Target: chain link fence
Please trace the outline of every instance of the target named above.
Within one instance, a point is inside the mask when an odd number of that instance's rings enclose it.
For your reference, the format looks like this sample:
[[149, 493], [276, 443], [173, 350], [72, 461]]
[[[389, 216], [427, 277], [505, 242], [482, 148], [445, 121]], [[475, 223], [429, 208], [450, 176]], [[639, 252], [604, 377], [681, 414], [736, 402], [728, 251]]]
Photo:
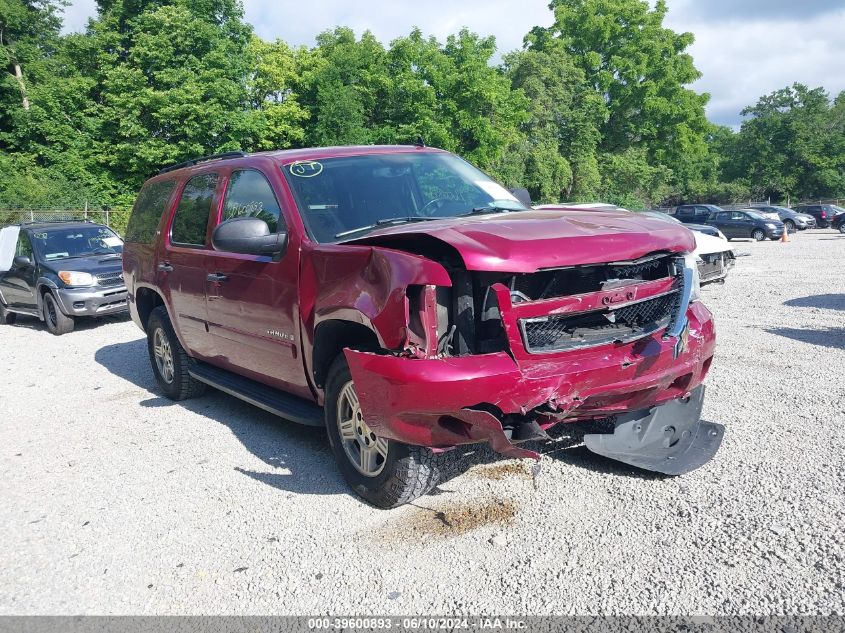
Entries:
[[0, 227], [10, 225], [37, 222], [88, 221], [95, 223], [103, 224], [110, 227], [120, 235], [124, 234], [131, 210], [127, 208], [102, 208], [98, 209], [84, 208], [26, 208], [22, 209], [0, 208]]

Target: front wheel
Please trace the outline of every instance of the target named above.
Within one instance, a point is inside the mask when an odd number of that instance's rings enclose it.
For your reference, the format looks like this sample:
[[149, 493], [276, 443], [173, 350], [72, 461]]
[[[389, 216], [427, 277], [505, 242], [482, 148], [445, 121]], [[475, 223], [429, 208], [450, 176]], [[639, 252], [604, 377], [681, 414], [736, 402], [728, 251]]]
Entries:
[[789, 232], [794, 232], [796, 228], [796, 226], [794, 222], [790, 220], [786, 220], [784, 223], [785, 230]]
[[47, 291], [43, 298], [43, 317], [46, 325], [49, 332], [57, 336], [65, 334], [73, 331], [75, 323], [74, 318], [66, 315], [62, 312], [55, 298], [51, 292]]
[[754, 240], [759, 242], [765, 240], [766, 236], [765, 232], [760, 229], [756, 229], [752, 232], [751, 236]]
[[366, 423], [361, 410], [356, 389], [344, 356], [341, 354], [332, 364], [326, 383], [325, 418], [330, 444], [340, 470], [350, 487], [361, 497], [375, 506], [385, 509], [394, 508], [411, 502], [429, 492], [440, 480], [439, 459], [429, 448], [408, 445], [377, 436]]

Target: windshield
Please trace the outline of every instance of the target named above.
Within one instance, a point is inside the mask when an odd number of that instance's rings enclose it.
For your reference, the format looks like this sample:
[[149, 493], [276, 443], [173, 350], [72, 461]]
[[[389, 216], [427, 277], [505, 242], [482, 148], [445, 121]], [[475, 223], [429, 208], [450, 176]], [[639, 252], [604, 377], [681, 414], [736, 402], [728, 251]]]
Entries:
[[43, 229], [37, 229], [32, 231], [31, 235], [34, 247], [46, 261], [70, 258], [102, 255], [119, 254], [123, 252], [123, 241], [110, 228], [93, 225], [69, 228]]
[[333, 242], [360, 237], [380, 226], [468, 215], [474, 213], [523, 211], [528, 209], [503, 187], [463, 160], [451, 154], [428, 152], [336, 157], [319, 161], [298, 161], [281, 167], [293, 192], [307, 228], [312, 238], [318, 242]]
[[835, 205], [830, 205], [831, 209], [837, 214], [845, 213], [845, 208]]

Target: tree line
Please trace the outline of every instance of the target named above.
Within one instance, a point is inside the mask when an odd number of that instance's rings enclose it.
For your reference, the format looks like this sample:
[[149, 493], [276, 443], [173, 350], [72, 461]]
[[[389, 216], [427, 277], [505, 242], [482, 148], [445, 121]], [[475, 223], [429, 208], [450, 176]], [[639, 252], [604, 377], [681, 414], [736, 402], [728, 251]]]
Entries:
[[739, 131], [709, 123], [704, 112], [709, 96], [689, 88], [701, 76], [688, 52], [694, 35], [665, 28], [666, 2], [659, 0], [653, 8], [644, 0], [552, 0], [553, 26], [532, 28], [520, 49], [497, 57], [495, 39], [462, 30], [442, 42], [415, 29], [385, 45], [368, 32], [358, 35], [344, 26], [319, 34], [313, 48], [260, 39], [244, 20], [240, 0], [97, 0], [97, 13], [84, 32], [61, 35], [63, 0], [0, 0], [0, 169], [0, 207], [91, 204], [129, 205], [142, 181], [164, 166], [201, 155], [235, 150], [256, 151], [318, 145], [424, 142], [458, 153], [509, 186], [526, 186], [536, 202], [603, 201], [636, 208], [684, 202], [730, 202], [750, 199], [821, 198], [845, 196], [845, 91], [833, 100], [823, 89], [796, 84], [765, 96], [742, 112], [747, 117]]

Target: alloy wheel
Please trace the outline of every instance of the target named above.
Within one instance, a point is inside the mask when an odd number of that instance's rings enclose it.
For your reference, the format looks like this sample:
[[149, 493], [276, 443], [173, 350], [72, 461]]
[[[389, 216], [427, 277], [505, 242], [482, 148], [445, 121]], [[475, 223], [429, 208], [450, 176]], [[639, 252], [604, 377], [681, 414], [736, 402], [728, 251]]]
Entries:
[[174, 377], [174, 365], [172, 348], [168, 339], [161, 327], [155, 330], [153, 341], [153, 347], [156, 366], [161, 377], [167, 384], [172, 384]]
[[353, 382], [349, 381], [342, 388], [338, 397], [337, 408], [337, 422], [341, 443], [349, 461], [362, 475], [369, 477], [377, 477], [383, 470], [387, 460], [389, 445], [386, 439], [378, 437], [364, 421], [356, 391]]

